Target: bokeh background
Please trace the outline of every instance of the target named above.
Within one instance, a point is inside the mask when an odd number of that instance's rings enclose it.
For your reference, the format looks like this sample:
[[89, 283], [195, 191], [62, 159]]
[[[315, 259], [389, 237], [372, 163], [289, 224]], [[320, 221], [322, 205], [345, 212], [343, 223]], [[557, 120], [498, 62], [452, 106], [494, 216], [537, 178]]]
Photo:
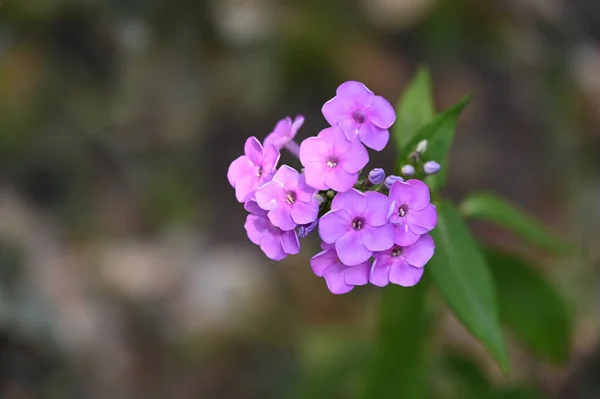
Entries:
[[[505, 378], [480, 345], [472, 339], [448, 311], [442, 308], [429, 347], [431, 397], [465, 397], [452, 383], [457, 371], [440, 360], [449, 350], [467, 358], [497, 386], [525, 383], [549, 398], [600, 398], [600, 18], [598, 0], [146, 0], [1, 0], [0, 5], [0, 398], [353, 398], [360, 389], [375, 330], [380, 290], [365, 286], [343, 296], [332, 296], [307, 263], [319, 246], [314, 238], [304, 242], [301, 254], [278, 263], [269, 261], [244, 236], [244, 213], [226, 179], [227, 167], [242, 151], [247, 136], [265, 137], [281, 117], [302, 114], [307, 118], [298, 138], [312, 136], [327, 125], [319, 110], [344, 80], [359, 80], [394, 103], [419, 65], [430, 66], [438, 109], [446, 108], [471, 91], [475, 97], [460, 119], [451, 157], [448, 197], [459, 200], [471, 189], [489, 189], [518, 203], [582, 249], [577, 256], [559, 259], [529, 252], [564, 297], [574, 323], [570, 362], [556, 367], [534, 357], [508, 336], [513, 373]], [[478, 223], [473, 227], [481, 240], [516, 250], [528, 251], [522, 243], [499, 230]], [[393, 169], [395, 152], [393, 147], [374, 157], [371, 165]]]

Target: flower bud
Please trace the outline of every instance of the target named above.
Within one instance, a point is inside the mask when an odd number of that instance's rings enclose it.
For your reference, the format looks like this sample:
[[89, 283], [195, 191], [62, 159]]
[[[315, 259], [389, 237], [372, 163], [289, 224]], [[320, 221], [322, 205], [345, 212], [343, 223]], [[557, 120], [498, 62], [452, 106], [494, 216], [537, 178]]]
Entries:
[[318, 224], [318, 219], [313, 222], [309, 224], [305, 225], [301, 225], [297, 227], [297, 233], [300, 238], [304, 238], [316, 228]]
[[372, 170], [371, 170], [368, 175], [368, 181], [373, 185], [378, 185], [384, 182], [385, 178], [385, 171], [381, 168], [376, 168]]
[[428, 142], [427, 140], [423, 140], [419, 142], [416, 149], [416, 152], [422, 155], [423, 154], [426, 152], [428, 144]]
[[401, 170], [401, 173], [405, 176], [410, 176], [414, 175], [415, 171], [415, 168], [411, 165], [404, 165]]
[[389, 175], [385, 180], [385, 187], [389, 190], [394, 183], [398, 181], [403, 182], [404, 182], [404, 179], [402, 177], [393, 175]]
[[424, 172], [429, 175], [437, 173], [441, 168], [440, 164], [434, 161], [429, 161], [424, 164]]

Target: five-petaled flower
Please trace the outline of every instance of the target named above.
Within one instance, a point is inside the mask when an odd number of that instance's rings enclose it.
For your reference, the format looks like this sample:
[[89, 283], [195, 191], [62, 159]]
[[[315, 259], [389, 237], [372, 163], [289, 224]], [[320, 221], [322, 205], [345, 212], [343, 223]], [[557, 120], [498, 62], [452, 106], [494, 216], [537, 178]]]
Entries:
[[279, 149], [283, 148], [288, 142], [292, 141], [295, 137], [297, 132], [303, 124], [305, 120], [303, 116], [299, 115], [298, 114], [292, 123], [290, 116], [280, 120], [276, 125], [274, 129], [270, 134], [265, 137], [264, 144], [265, 146], [270, 144], [273, 145]]
[[365, 285], [369, 282], [370, 263], [366, 261], [354, 266], [348, 266], [341, 262], [333, 245], [322, 243], [322, 251], [311, 258], [310, 263], [314, 274], [319, 277], [324, 277], [328, 288], [333, 294], [343, 294], [352, 290], [354, 286]]
[[336, 96], [324, 104], [321, 111], [328, 123], [333, 126], [340, 126], [350, 141], [358, 138], [368, 147], [380, 152], [387, 145], [389, 138], [389, 129], [394, 122], [396, 117], [395, 112], [391, 104], [381, 96], [377, 96], [363, 84], [355, 81], [349, 81], [342, 84], [337, 88]]
[[340, 127], [331, 127], [323, 130], [315, 137], [310, 137], [302, 142], [299, 155], [300, 161], [305, 168], [306, 182], [311, 186], [320, 190], [332, 189], [339, 192], [348, 191], [358, 180], [359, 172], [368, 163], [369, 157], [365, 148], [359, 141], [348, 141]]
[[280, 154], [277, 148], [272, 145], [267, 145], [263, 148], [259, 141], [256, 137], [250, 137], [245, 141], [244, 151], [245, 155], [240, 156], [230, 164], [227, 175], [229, 182], [235, 189], [236, 197], [239, 202], [243, 202], [253, 198], [254, 191], [262, 184], [270, 180], [278, 162]]
[[290, 255], [299, 253], [299, 243], [297, 235], [294, 230], [288, 231], [281, 230], [270, 222], [265, 211], [259, 207], [257, 203], [253, 201], [249, 201], [245, 203], [245, 209], [250, 213], [247, 217], [244, 227], [251, 242], [259, 246], [268, 258], [275, 260], [280, 260]]
[[407, 246], [416, 242], [420, 236], [432, 230], [435, 226], [437, 222], [437, 213], [434, 205], [430, 204], [430, 194], [428, 186], [420, 180], [415, 179], [411, 179], [405, 182], [395, 181], [391, 187], [389, 194], [389, 198], [393, 205], [390, 221], [395, 227], [395, 244], [403, 246]]

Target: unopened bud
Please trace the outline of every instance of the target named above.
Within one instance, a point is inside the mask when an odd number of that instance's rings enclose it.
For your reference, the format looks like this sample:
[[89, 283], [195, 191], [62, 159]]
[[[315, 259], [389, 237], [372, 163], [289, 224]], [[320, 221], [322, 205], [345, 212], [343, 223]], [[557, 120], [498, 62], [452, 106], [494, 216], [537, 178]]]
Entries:
[[424, 164], [424, 172], [429, 175], [437, 173], [441, 168], [440, 164], [434, 161], [429, 161]]
[[376, 168], [372, 170], [371, 170], [368, 175], [368, 181], [373, 185], [378, 185], [384, 182], [385, 178], [385, 171], [381, 168]]
[[416, 152], [422, 155], [423, 154], [426, 152], [428, 144], [428, 142], [427, 140], [423, 140], [419, 142], [416, 149]]
[[389, 175], [385, 180], [385, 187], [389, 190], [395, 182], [404, 182], [404, 180], [402, 177], [393, 175]]
[[404, 165], [401, 169], [401, 173], [405, 176], [410, 176], [414, 175], [415, 172], [415, 168], [411, 165]]
[[313, 222], [309, 224], [305, 225], [299, 225], [297, 229], [297, 233], [300, 238], [304, 238], [316, 228], [318, 223], [318, 219]]

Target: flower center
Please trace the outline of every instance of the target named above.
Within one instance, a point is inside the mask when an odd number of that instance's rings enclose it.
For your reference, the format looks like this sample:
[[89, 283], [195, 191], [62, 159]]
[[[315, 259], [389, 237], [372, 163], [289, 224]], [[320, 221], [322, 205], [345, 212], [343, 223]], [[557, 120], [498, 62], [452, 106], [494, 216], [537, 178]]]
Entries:
[[291, 191], [289, 192], [287, 192], [285, 196], [285, 201], [290, 205], [292, 205], [295, 201], [297, 197], [295, 192]]
[[405, 217], [407, 215], [408, 211], [409, 210], [407, 205], [405, 204], [401, 206], [400, 206], [398, 210], [398, 213], [400, 217]]
[[391, 256], [393, 257], [397, 257], [401, 255], [402, 253], [403, 252], [401, 247], [395, 246], [394, 246], [390, 253]]
[[360, 218], [355, 218], [352, 222], [352, 228], [355, 230], [361, 230], [364, 224], [364, 219]]
[[262, 166], [258, 165], [260, 166], [257, 167], [256, 176], [260, 178], [261, 177], [263, 173], [263, 170]]
[[361, 124], [363, 124], [365, 121], [365, 116], [363, 112], [359, 110], [360, 111], [355, 111], [352, 113], [352, 117], [356, 123]]
[[327, 158], [326, 163], [327, 167], [332, 168], [336, 167], [339, 161], [339, 159], [338, 158], [334, 156], [331, 156]]

